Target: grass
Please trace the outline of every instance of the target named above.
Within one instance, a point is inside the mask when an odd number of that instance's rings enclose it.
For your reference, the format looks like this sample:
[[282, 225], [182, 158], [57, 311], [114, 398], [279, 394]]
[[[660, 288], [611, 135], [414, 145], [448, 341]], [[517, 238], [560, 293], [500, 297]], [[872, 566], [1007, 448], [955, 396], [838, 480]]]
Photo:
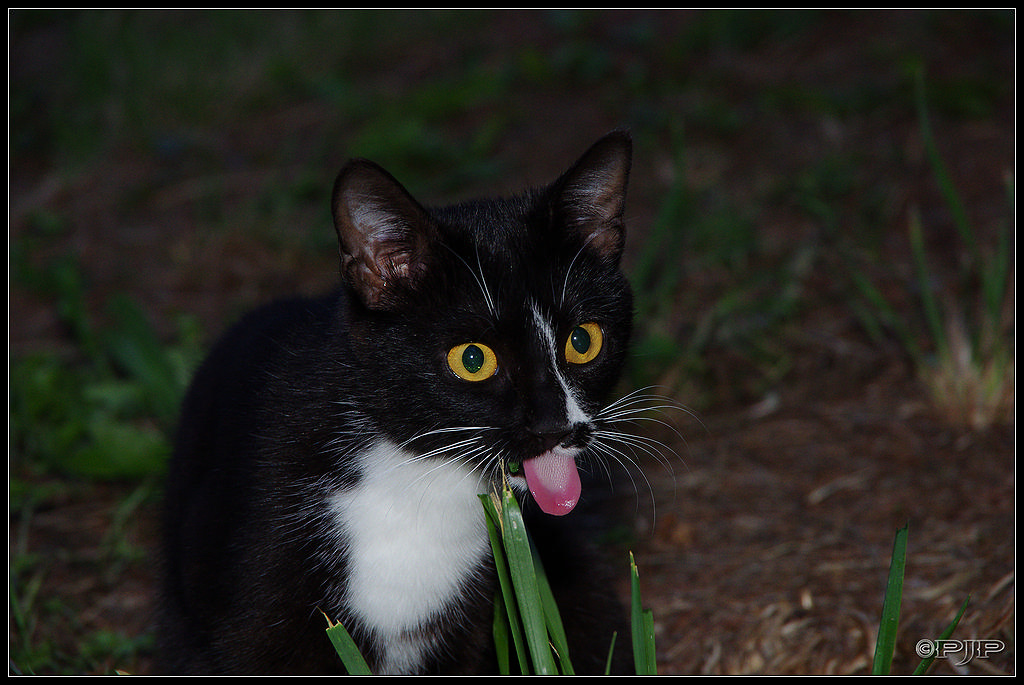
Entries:
[[[534, 554], [516, 500], [506, 487], [501, 495], [482, 496], [499, 578], [500, 590], [495, 603], [494, 643], [498, 654], [500, 674], [574, 675], [556, 603], [547, 586], [542, 565]], [[908, 526], [903, 526], [895, 536], [871, 670], [871, 675], [890, 675], [897, 639], [907, 556]], [[632, 646], [636, 675], [656, 675], [653, 613], [642, 605], [638, 570], [631, 552], [630, 564]], [[327, 633], [350, 675], [370, 674], [370, 669], [343, 625], [328, 619]], [[937, 641], [947, 640], [952, 636], [969, 603], [968, 596], [951, 624], [938, 636]], [[914, 671], [914, 676], [926, 673], [936, 658], [934, 654], [923, 658]], [[612, 632], [609, 649], [609, 665], [617, 636]]]
[[[1013, 241], [1009, 220], [1002, 222], [993, 247], [983, 245], [963, 206], [962, 200], [938, 151], [929, 120], [923, 72], [917, 72], [915, 80], [915, 98], [921, 134], [934, 179], [941, 192], [967, 258], [957, 281], [938, 286], [942, 281], [932, 266], [919, 211], [913, 209], [908, 220], [908, 237], [911, 248], [916, 279], [908, 288], [915, 294], [920, 308], [918, 319], [908, 321], [867, 277], [855, 271], [852, 278], [868, 306], [859, 309], [866, 326], [876, 339], [882, 338], [886, 329], [894, 333], [915, 366], [935, 408], [953, 424], [981, 429], [1009, 420], [1014, 406], [1013, 299]], [[1013, 181], [1008, 182], [1008, 216], [1013, 215]]]
[[[150, 564], [147, 549], [131, 540], [127, 533], [138, 524], [136, 518], [145, 502], [151, 504], [157, 489], [154, 481], [146, 480], [131, 487], [127, 495], [102, 514], [111, 521], [109, 528], [103, 533], [96, 532], [94, 546], [85, 550], [82, 540], [37, 551], [33, 538], [39, 535], [34, 518], [46, 515], [71, 498], [85, 499], [96, 496], [89, 484], [50, 478], [12, 480], [10, 485], [9, 618], [9, 667], [11, 675], [75, 675], [85, 673], [108, 673], [120, 665], [131, 663], [152, 650], [153, 637], [148, 631], [137, 631], [122, 625], [96, 626], [88, 616], [96, 610], [95, 600], [84, 597], [81, 592], [53, 593], [54, 582], [65, 574], [67, 567], [89, 572], [87, 576], [75, 580], [76, 587], [93, 587], [98, 594], [115, 594], [125, 578]], [[91, 536], [93, 532], [75, 527], [82, 534]]]
[[[501, 494], [482, 495], [499, 581], [499, 591], [495, 602], [494, 645], [498, 655], [500, 674], [575, 675], [555, 600], [548, 587], [543, 567], [533, 550], [517, 501], [506, 486]], [[907, 558], [908, 526], [904, 526], [895, 535], [871, 670], [871, 675], [890, 675], [897, 641]], [[657, 675], [653, 612], [643, 607], [636, 564], [630, 552], [631, 634], [636, 675]], [[327, 634], [350, 675], [370, 674], [371, 670], [344, 626], [328, 619]], [[941, 642], [951, 637], [968, 606], [969, 596], [951, 623], [936, 639]], [[913, 675], [925, 674], [936, 658], [933, 654], [922, 658]], [[609, 642], [609, 666], [617, 635], [612, 631]]]
[[[904, 526], [896, 533], [884, 598], [871, 671], [871, 675], [891, 675], [891, 668], [897, 640], [899, 620], [907, 556], [908, 526]], [[940, 635], [937, 639], [941, 641], [950, 638], [966, 610], [970, 598], [968, 597], [964, 602], [954, 620]], [[935, 658], [934, 654], [923, 658], [914, 671], [914, 675], [925, 674], [931, 666]]]
[[179, 402], [199, 354], [200, 340], [190, 319], [182, 319], [176, 341], [169, 345], [160, 339], [138, 305], [123, 295], [111, 299], [106, 310], [111, 323], [101, 328], [92, 321], [84, 303], [85, 287], [74, 259], [59, 258], [37, 271], [16, 270], [15, 281], [53, 296], [64, 326], [72, 332], [72, 348], [66, 352], [38, 352], [17, 357], [11, 363], [11, 434], [14, 466], [42, 468], [69, 476], [103, 479], [136, 478], [159, 473], [169, 452], [168, 436], [177, 415]]
[[[137, 304], [123, 295], [108, 301], [106, 325], [97, 325], [85, 304], [86, 288], [76, 260], [65, 255], [35, 267], [17, 249], [11, 254], [15, 284], [53, 300], [62, 323], [70, 333], [70, 346], [54, 351], [41, 350], [10, 359], [10, 410], [9, 515], [12, 522], [9, 576], [9, 610], [11, 617], [10, 665], [13, 673], [82, 673], [104, 668], [104, 664], [124, 662], [151, 648], [152, 635], [128, 635], [112, 629], [88, 630], [77, 617], [82, 611], [73, 600], [39, 594], [61, 564], [93, 568], [103, 586], [116, 583], [121, 574], [148, 564], [145, 551], [128, 542], [128, 531], [136, 526], [139, 509], [159, 496], [157, 482], [170, 452], [170, 434], [184, 389], [199, 354], [199, 338], [191, 319], [183, 320], [171, 345], [160, 338]], [[68, 551], [51, 558], [31, 551], [35, 517], [66, 500], [89, 498], [92, 483], [125, 482], [126, 492], [109, 513], [108, 526], [92, 554]], [[72, 630], [78, 639], [63, 639]]]
[[[673, 127], [670, 148], [676, 175], [659, 206], [629, 274], [637, 292], [636, 319], [640, 328], [629, 379], [636, 388], [655, 384], [688, 399], [689, 406], [706, 407], [701, 386], [707, 387], [707, 362], [717, 351], [727, 350], [748, 360], [757, 377], [743, 380], [746, 392], [757, 396], [779, 383], [793, 363], [779, 342], [781, 333], [806, 307], [805, 281], [814, 266], [820, 248], [808, 241], [798, 245], [780, 261], [770, 258], [756, 224], [757, 199], [739, 206], [718, 189], [694, 187], [684, 174], [691, 145], [680, 127]], [[694, 281], [706, 281], [710, 286], [694, 288]]]
[[[61, 334], [55, 345], [10, 357], [10, 468], [12, 660], [28, 672], [81, 672], [94, 667], [103, 650], [146, 649], [142, 639], [115, 645], [108, 634], [83, 635], [79, 653], [63, 654], [50, 635], [78, 611], [59, 597], [40, 595], [51, 562], [31, 553], [31, 525], [38, 512], [110, 479], [127, 484], [117, 521], [127, 522], [168, 455], [167, 431], [189, 370], [213, 331], [200, 331], [195, 321], [141, 308], [130, 282], [123, 293], [97, 295], [89, 265], [77, 258], [79, 240], [99, 242], [92, 224], [158, 224], [166, 236], [193, 222], [203, 236], [243, 226], [250, 248], [275, 253], [291, 242], [318, 254], [335, 249], [324, 211], [331, 176], [345, 155], [375, 157], [418, 192], [434, 197], [503, 186], [518, 148], [537, 143], [522, 133], [590, 126], [591, 114], [632, 127], [637, 141], [638, 182], [630, 196], [652, 203], [654, 221], [638, 246], [634, 272], [642, 323], [630, 382], [674, 386], [690, 406], [713, 406], [712, 388], [751, 385], [754, 396], [786, 380], [795, 360], [785, 332], [814, 301], [805, 282], [832, 244], [816, 237], [789, 245], [783, 259], [774, 259], [763, 240], [772, 227], [762, 218], [778, 199], [754, 184], [731, 183], [763, 154], [742, 158], [747, 131], [787, 130], [794, 125], [892, 120], [913, 100], [882, 78], [850, 76], [850, 83], [764, 82], [753, 95], [743, 74], [730, 67], [820, 29], [825, 12], [726, 12], [697, 14], [668, 39], [658, 38], [651, 17], [626, 15], [607, 33], [593, 31], [593, 14], [565, 11], [535, 15], [536, 36], [503, 53], [492, 52], [489, 13], [229, 12], [224, 13], [16, 11], [11, 16], [12, 45], [24, 38], [44, 41], [46, 59], [26, 66], [13, 48], [10, 96], [11, 218], [11, 289], [26, 292], [59, 315]], [[916, 250], [918, 273], [902, 295], [921, 298], [913, 328], [906, 325], [906, 304], [875, 296], [887, 292], [874, 282], [841, 304], [864, 309], [864, 320], [882, 343], [895, 333], [911, 354], [925, 384], [958, 422], [981, 425], [1001, 413], [1012, 393], [1013, 357], [1008, 355], [998, 306], [1012, 303], [1003, 286], [1012, 278], [1012, 229], [1005, 227], [996, 246], [984, 246], [935, 149], [933, 134], [922, 128], [927, 153], [970, 259], [959, 283], [971, 283], [978, 302], [952, 301], [936, 292], [937, 275], [925, 250]], [[901, 167], [897, 157], [875, 167], [862, 155], [833, 146], [796, 171], [808, 217], [824, 233], [839, 229], [851, 195], [863, 224], [878, 223], [892, 180], [875, 169]], [[1001, 71], [963, 64], [956, 77], [933, 83], [947, 117], [990, 116], [1002, 96]], [[122, 168], [140, 172], [135, 185], [110, 184], [109, 205], [96, 212], [74, 183]], [[683, 173], [702, 144], [731, 159], [730, 175], [697, 185]], [[897, 36], [862, 48], [878, 72], [923, 47]], [[40, 176], [65, 181], [60, 192], [21, 215], [22, 190]], [[148, 208], [160, 191], [197, 186], [172, 215]], [[915, 245], [928, 245], [930, 227], [911, 215], [907, 230]], [[713, 375], [711, 359], [744, 361], [726, 379]], [[219, 182], [240, 166], [253, 180], [240, 189]], [[921, 30], [949, 45], [936, 27], [944, 15], [928, 14]], [[115, 521], [106, 540], [115, 551], [124, 539]], [[764, 140], [764, 155], [778, 154], [779, 141]], [[675, 169], [668, 182], [656, 173], [665, 162]], [[957, 17], [976, 28], [978, 14]]]
[[[536, 675], [575, 675], [559, 609], [548, 583], [543, 566], [533, 546], [515, 495], [506, 485], [501, 492], [481, 496], [497, 573], [499, 590], [496, 596], [493, 629], [494, 645], [501, 675], [529, 674]], [[638, 569], [630, 553], [631, 614], [631, 635], [636, 675], [657, 675], [655, 651], [653, 613], [642, 605]], [[327, 634], [350, 675], [369, 674], [370, 670], [354, 641], [343, 625], [328, 618]], [[609, 630], [607, 671], [611, 668], [612, 654], [619, 635]]]

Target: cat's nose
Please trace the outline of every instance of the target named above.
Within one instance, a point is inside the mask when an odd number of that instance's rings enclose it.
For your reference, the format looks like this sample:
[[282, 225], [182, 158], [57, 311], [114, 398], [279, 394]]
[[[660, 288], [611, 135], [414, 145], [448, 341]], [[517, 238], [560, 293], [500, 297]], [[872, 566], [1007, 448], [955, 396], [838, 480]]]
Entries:
[[575, 425], [544, 428], [535, 426], [528, 430], [532, 444], [532, 451], [538, 454], [548, 451], [558, 446], [567, 447], [585, 447], [587, 428], [583, 423]]
[[550, 450], [566, 441], [572, 433], [571, 429], [566, 428], [558, 430], [538, 431], [534, 429], [529, 431], [530, 443], [530, 451], [536, 454], [541, 454]]

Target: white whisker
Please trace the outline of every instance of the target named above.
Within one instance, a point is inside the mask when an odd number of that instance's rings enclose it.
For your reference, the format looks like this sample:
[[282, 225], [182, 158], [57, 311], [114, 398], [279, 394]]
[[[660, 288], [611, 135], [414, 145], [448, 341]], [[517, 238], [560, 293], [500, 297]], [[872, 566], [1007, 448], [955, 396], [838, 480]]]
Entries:
[[[653, 488], [651, 484], [643, 470], [634, 458], [622, 451], [606, 443], [597, 441], [591, 445], [592, 450], [599, 455], [606, 455], [612, 459], [621, 466], [629, 479], [635, 493], [639, 494], [636, 481], [627, 465], [632, 465], [644, 480], [651, 497], [651, 502], [652, 512], [656, 511], [656, 503]], [[611, 478], [607, 465], [603, 466]], [[636, 504], [639, 507], [639, 498]]]
[[[587, 423], [589, 427], [589, 442], [582, 453], [591, 457], [580, 462], [581, 469], [588, 463], [604, 471], [603, 478], [614, 484], [613, 467], [621, 468], [629, 479], [633, 491], [640, 495], [640, 480], [650, 495], [652, 512], [656, 506], [654, 488], [647, 472], [654, 460], [671, 476], [674, 463], [681, 461], [672, 444], [686, 444], [671, 416], [675, 411], [699, 419], [694, 413], [668, 396], [652, 392], [653, 388], [640, 388], [619, 397], [594, 413]], [[518, 462], [526, 457], [515, 446], [515, 436], [506, 428], [482, 425], [459, 425], [455, 426], [438, 426], [420, 431], [398, 443], [392, 443], [389, 452], [395, 457], [379, 468], [378, 475], [387, 478], [404, 471], [405, 467], [420, 464], [419, 468], [396, 480], [402, 484], [403, 496], [427, 505], [437, 493], [428, 496], [432, 481], [446, 472], [455, 476], [455, 480], [447, 479], [446, 483], [473, 481], [479, 487], [486, 483], [500, 483], [507, 472], [508, 461]], [[357, 423], [365, 428], [337, 435], [325, 447], [340, 456], [365, 450], [380, 443], [364, 415]], [[680, 440], [666, 442], [645, 434], [642, 427], [651, 425], [671, 432]], [[354, 420], [358, 412], [351, 412]]]
[[573, 267], [577, 259], [583, 252], [586, 247], [586, 243], [576, 254], [570, 262], [569, 266], [566, 271], [565, 277], [563, 283], [561, 295], [559, 302], [560, 305], [564, 303], [565, 299], [565, 295], [567, 290], [569, 278], [572, 272]]
[[450, 247], [442, 243], [442, 246], [457, 258], [470, 272], [480, 289], [485, 301], [488, 310], [494, 318], [498, 318], [498, 312], [497, 307], [488, 287], [484, 275], [478, 246], [476, 249], [477, 270], [474, 270], [467, 261]]
[[672, 474], [671, 463], [665, 456], [664, 451], [674, 452], [666, 445], [655, 439], [619, 431], [601, 430], [595, 432], [595, 440], [603, 440], [615, 442], [635, 448], [652, 457], [667, 469]]

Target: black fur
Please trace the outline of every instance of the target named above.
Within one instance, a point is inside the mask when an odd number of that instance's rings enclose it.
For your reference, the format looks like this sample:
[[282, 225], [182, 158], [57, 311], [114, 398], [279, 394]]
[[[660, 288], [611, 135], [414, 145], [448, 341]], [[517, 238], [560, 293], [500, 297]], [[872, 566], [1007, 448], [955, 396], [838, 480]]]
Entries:
[[[343, 287], [322, 299], [279, 302], [247, 316], [227, 333], [198, 371], [184, 403], [166, 491], [163, 599], [158, 634], [163, 669], [180, 673], [340, 673], [341, 664], [325, 634], [326, 618], [353, 619], [335, 589], [344, 585], [350, 558], [324, 508], [327, 494], [357, 485], [362, 475], [350, 456], [382, 437], [420, 453], [442, 447], [450, 435], [429, 432], [444, 426], [492, 425], [489, 437], [511, 465], [535, 455], [567, 417], [541, 343], [530, 332], [528, 300], [552, 319], [558, 341], [582, 321], [597, 321], [606, 333], [601, 355], [589, 364], [565, 370], [586, 413], [593, 414], [606, 403], [620, 373], [629, 343], [632, 304], [629, 286], [618, 266], [623, 243], [622, 209], [630, 151], [628, 135], [616, 132], [602, 139], [552, 186], [508, 199], [478, 201], [437, 209], [422, 208], [391, 176], [368, 161], [353, 161], [338, 175], [333, 208], [342, 256]], [[629, 641], [613, 591], [615, 583], [592, 564], [573, 530], [579, 511], [558, 519], [538, 512], [526, 496], [523, 506], [562, 608], [578, 672], [600, 672], [613, 628], [619, 630], [617, 668], [622, 669]], [[421, 669], [427, 673], [486, 673], [495, 667], [491, 635], [494, 589], [492, 562], [486, 558], [446, 609], [420, 628], [439, 640]], [[484, 383], [463, 382], [446, 368], [446, 350], [466, 341], [485, 341], [502, 361], [499, 373]], [[372, 663], [382, 647], [358, 625], [348, 625]], [[572, 439], [582, 444], [590, 437], [582, 427]], [[480, 466], [497, 479], [495, 462]]]

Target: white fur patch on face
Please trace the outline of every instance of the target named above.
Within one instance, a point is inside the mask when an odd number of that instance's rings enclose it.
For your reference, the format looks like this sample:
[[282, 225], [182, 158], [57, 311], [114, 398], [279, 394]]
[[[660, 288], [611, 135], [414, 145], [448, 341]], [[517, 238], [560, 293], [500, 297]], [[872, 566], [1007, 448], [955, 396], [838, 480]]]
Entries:
[[565, 396], [567, 420], [570, 426], [587, 423], [590, 421], [590, 417], [584, 412], [574, 395], [573, 391], [562, 372], [558, 362], [559, 354], [553, 326], [543, 315], [536, 303], [532, 301], [530, 308], [536, 326], [546, 345], [552, 370]]
[[335, 492], [328, 501], [336, 523], [343, 533], [349, 550], [349, 574], [345, 600], [365, 626], [369, 627], [386, 649], [380, 672], [392, 674], [417, 672], [433, 642], [418, 631], [464, 591], [464, 586], [490, 549], [483, 508], [477, 495], [487, 491], [487, 483], [470, 468], [438, 458], [417, 460], [415, 455], [385, 440], [358, 456], [362, 476], [356, 486]]

